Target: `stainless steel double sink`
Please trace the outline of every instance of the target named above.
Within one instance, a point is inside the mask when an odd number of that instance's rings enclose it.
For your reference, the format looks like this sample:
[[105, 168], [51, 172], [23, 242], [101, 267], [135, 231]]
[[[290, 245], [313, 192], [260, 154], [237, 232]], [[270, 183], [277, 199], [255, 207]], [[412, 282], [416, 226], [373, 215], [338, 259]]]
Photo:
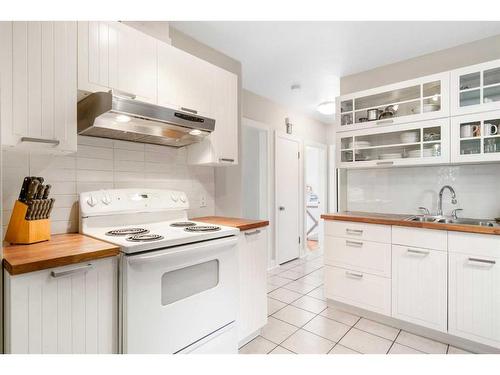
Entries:
[[436, 223], [449, 224], [464, 225], [468, 225], [488, 227], [500, 227], [500, 224], [494, 221], [489, 220], [466, 218], [455, 218], [440, 216], [418, 215], [414, 215], [404, 220], [406, 221], [423, 222]]

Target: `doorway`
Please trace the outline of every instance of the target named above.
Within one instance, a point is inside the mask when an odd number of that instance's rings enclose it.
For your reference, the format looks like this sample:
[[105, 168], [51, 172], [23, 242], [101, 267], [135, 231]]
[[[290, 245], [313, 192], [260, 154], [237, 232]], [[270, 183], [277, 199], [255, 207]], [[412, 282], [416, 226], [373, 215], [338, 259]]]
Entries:
[[325, 213], [327, 209], [327, 146], [323, 144], [308, 142], [304, 145], [304, 230], [305, 246], [307, 251], [316, 251], [322, 249], [323, 227], [323, 222], [321, 219], [321, 214]]
[[301, 207], [300, 209], [301, 181], [301, 166], [300, 159], [301, 141], [289, 135], [275, 132], [275, 176], [276, 234], [275, 238], [276, 242], [276, 255], [277, 263], [281, 264], [300, 257], [300, 247], [301, 239], [300, 226]]

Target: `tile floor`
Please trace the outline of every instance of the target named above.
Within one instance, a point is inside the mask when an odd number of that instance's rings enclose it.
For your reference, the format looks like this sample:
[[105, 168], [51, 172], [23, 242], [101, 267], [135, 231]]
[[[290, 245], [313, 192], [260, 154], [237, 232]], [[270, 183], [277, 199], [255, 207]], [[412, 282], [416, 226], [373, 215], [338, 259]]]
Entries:
[[312, 252], [303, 259], [297, 259], [270, 271], [268, 278], [268, 323], [262, 330], [260, 335], [240, 349], [240, 354], [422, 354], [426, 353], [437, 354], [467, 354], [464, 350], [363, 318], [340, 310], [328, 305], [323, 295], [323, 258], [319, 252]]

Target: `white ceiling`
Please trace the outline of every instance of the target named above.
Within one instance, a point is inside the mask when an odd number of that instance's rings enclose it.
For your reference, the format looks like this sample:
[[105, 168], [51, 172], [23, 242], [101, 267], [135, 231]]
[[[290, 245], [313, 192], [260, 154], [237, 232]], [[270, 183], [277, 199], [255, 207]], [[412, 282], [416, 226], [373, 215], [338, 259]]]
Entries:
[[[317, 105], [323, 101], [332, 100], [339, 94], [339, 77], [359, 72], [480, 39], [500, 33], [500, 22], [450, 22], [446, 21], [426, 22], [396, 22], [392, 21], [376, 22], [350, 22], [334, 21], [330, 22], [280, 21], [265, 22], [261, 21], [199, 21], [181, 22], [169, 22], [175, 28], [241, 62], [243, 71], [243, 88], [298, 110], [325, 122], [331, 122], [332, 117], [319, 114], [316, 110]], [[291, 85], [296, 83], [302, 86], [298, 92], [290, 89]]]

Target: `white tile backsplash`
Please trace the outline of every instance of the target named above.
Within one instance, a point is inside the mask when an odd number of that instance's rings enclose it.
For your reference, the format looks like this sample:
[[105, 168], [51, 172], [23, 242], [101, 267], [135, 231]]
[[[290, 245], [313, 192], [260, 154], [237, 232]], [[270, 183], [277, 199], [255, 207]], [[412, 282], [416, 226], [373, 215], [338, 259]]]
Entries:
[[390, 213], [416, 213], [419, 206], [428, 207], [434, 214], [437, 210], [438, 194], [443, 185], [450, 185], [455, 189], [458, 201], [457, 205], [452, 205], [450, 196], [448, 191], [445, 192], [443, 200], [443, 210], [445, 214], [449, 214], [453, 208], [463, 208], [459, 216], [477, 218], [494, 218], [500, 216], [500, 164], [483, 164], [481, 165], [442, 166], [363, 170], [348, 170], [347, 175], [347, 209], [351, 211], [360, 211]]
[[[17, 198], [24, 177], [29, 175], [44, 176], [46, 183], [52, 184], [52, 195], [56, 200], [52, 218], [52, 233], [78, 232], [78, 193], [86, 191], [116, 188], [149, 187], [153, 188], [181, 190], [187, 193], [190, 204], [189, 217], [213, 215], [215, 211], [214, 195], [215, 197], [214, 167], [188, 166], [186, 150], [182, 149], [99, 138], [78, 136], [78, 153], [71, 155], [49, 155], [29, 154], [3, 150], [2, 167], [3, 171], [2, 204], [3, 230], [6, 230], [14, 203]], [[199, 208], [201, 194], [206, 197], [206, 207]]]

